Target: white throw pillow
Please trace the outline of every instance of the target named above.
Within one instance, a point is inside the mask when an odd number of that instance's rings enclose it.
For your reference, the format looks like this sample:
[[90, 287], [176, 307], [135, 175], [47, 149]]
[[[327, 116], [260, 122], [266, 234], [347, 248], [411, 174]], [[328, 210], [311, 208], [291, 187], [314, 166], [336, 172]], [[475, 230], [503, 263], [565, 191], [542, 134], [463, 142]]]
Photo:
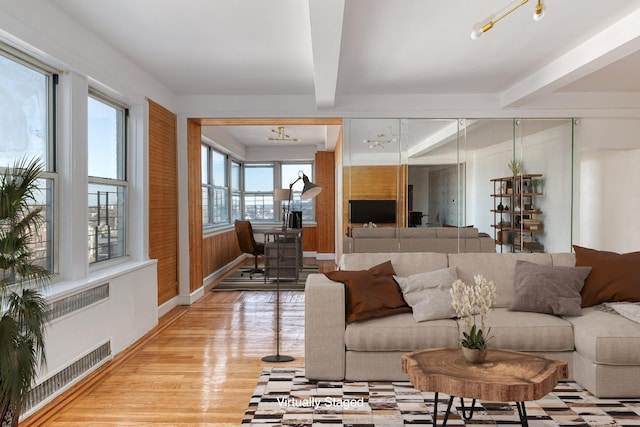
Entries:
[[408, 305], [412, 307], [414, 319], [418, 322], [429, 320], [446, 319], [455, 317], [456, 313], [452, 305], [452, 298], [450, 292], [451, 287], [457, 279], [457, 272], [455, 267], [448, 268], [417, 274], [406, 277], [393, 276], [402, 291], [403, 296]]

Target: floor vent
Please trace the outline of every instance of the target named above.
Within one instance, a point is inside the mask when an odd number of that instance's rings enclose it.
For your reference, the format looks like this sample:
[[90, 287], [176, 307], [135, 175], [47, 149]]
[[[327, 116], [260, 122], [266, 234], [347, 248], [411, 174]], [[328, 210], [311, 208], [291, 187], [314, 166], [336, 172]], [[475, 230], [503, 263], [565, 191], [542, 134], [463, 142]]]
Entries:
[[61, 317], [100, 301], [109, 297], [109, 284], [108, 282], [89, 289], [51, 303], [49, 309], [49, 319], [50, 321]]
[[81, 376], [104, 360], [110, 357], [111, 353], [111, 343], [109, 341], [89, 353], [33, 388], [28, 393], [25, 411], [26, 413], [32, 408], [39, 404], [76, 379]]

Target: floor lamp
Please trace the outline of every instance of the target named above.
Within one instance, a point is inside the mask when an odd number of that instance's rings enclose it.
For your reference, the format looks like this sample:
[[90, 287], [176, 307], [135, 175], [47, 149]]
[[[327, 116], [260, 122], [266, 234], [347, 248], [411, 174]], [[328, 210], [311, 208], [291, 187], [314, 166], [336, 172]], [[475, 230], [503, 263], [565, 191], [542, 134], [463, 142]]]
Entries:
[[[280, 280], [279, 264], [280, 260], [280, 254], [278, 253], [277, 263], [276, 298], [276, 354], [263, 357], [261, 361], [270, 362], [287, 362], [295, 360], [292, 356], [284, 355], [280, 355], [280, 294], [279, 290]], [[301, 197], [302, 200], [312, 199], [320, 193], [322, 188], [312, 183], [302, 171], [299, 171], [299, 175], [297, 179], [291, 183], [287, 192], [288, 205], [286, 217], [283, 210], [283, 233], [286, 233], [286, 221], [290, 212], [290, 207], [292, 196], [292, 186], [302, 178], [304, 185]], [[281, 189], [276, 189], [274, 196], [276, 200], [284, 195]], [[278, 252], [280, 250], [278, 242]]]

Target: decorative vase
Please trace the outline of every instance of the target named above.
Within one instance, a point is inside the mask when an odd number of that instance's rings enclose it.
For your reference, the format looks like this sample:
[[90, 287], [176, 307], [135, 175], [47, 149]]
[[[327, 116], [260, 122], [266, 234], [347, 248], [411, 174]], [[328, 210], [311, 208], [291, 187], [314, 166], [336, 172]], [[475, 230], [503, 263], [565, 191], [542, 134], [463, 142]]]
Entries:
[[477, 364], [483, 363], [485, 361], [487, 354], [487, 349], [481, 350], [483, 349], [470, 349], [462, 346], [462, 352], [464, 357], [467, 362]]

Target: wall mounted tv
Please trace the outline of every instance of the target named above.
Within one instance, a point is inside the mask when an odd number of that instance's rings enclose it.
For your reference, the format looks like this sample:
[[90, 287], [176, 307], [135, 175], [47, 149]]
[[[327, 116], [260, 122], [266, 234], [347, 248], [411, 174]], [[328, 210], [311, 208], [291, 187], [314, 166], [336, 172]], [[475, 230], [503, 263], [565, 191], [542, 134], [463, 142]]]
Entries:
[[383, 224], [396, 223], [396, 200], [349, 200], [349, 223], [367, 223], [372, 222], [378, 224]]

